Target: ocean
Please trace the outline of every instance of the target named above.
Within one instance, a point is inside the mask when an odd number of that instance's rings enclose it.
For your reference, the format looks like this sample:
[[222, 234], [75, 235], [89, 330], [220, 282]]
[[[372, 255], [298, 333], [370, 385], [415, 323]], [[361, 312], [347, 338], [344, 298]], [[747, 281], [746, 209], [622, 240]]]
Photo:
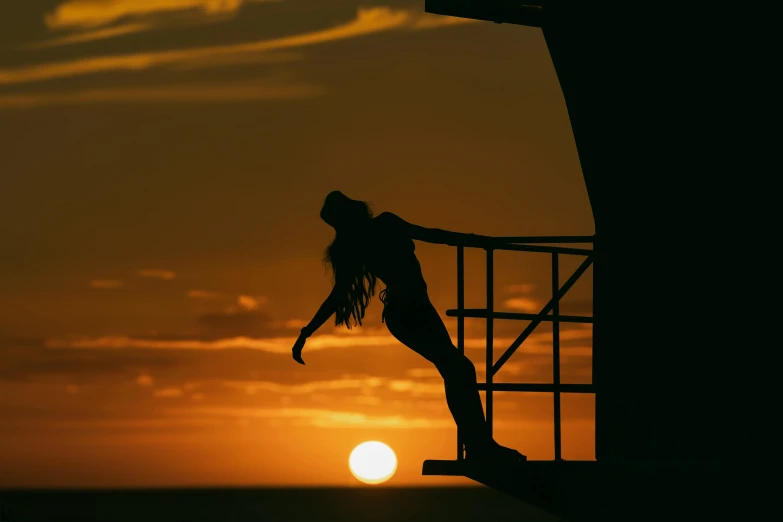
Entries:
[[492, 521], [556, 522], [560, 519], [506, 495], [485, 487], [438, 487], [416, 488], [390, 487], [356, 487], [352, 488], [284, 488], [160, 489], [84, 490], [0, 490], [0, 522], [256, 522], [260, 521], [281, 522], [364, 522], [442, 522]]

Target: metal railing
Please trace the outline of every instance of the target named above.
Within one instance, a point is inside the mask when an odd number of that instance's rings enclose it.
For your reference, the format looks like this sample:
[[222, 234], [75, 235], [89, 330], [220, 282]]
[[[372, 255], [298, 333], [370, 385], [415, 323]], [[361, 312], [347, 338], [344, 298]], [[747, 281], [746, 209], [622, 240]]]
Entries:
[[[593, 317], [559, 315], [559, 302], [593, 262], [593, 249], [535, 245], [531, 243], [594, 243], [594, 236], [485, 237], [468, 236], [457, 244], [457, 309], [447, 310], [447, 316], [457, 318], [457, 347], [462, 355], [465, 349], [464, 318], [486, 318], [486, 381], [478, 384], [479, 390], [486, 391], [486, 416], [491, 434], [493, 423], [493, 391], [542, 392], [554, 393], [554, 438], [555, 460], [561, 460], [561, 393], [595, 393], [594, 384], [561, 384], [560, 379], [560, 323], [593, 323]], [[552, 297], [538, 314], [498, 312], [494, 310], [494, 250], [550, 253], [552, 261], [552, 275], [551, 279]], [[535, 383], [494, 383], [493, 378], [501, 368], [541, 322], [552, 322], [553, 382], [549, 384]], [[486, 252], [486, 309], [465, 309], [464, 304], [464, 250], [466, 248], [483, 248]], [[531, 322], [495, 363], [494, 359], [494, 319], [527, 320]], [[581, 264], [561, 287], [559, 281], [559, 255], [569, 255], [586, 256]], [[457, 435], [457, 460], [464, 460], [464, 446], [459, 429]]]

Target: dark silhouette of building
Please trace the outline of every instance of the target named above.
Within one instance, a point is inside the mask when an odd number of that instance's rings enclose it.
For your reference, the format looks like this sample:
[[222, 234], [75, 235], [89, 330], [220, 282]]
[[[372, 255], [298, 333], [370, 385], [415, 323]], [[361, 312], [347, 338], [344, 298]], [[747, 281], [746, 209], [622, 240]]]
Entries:
[[[754, 380], [745, 369], [770, 357], [763, 318], [751, 319], [743, 310], [772, 310], [766, 306], [771, 289], [764, 248], [741, 249], [745, 242], [760, 236], [770, 222], [762, 214], [762, 194], [774, 184], [757, 170], [762, 143], [750, 147], [744, 139], [755, 130], [742, 122], [740, 104], [749, 103], [748, 89], [734, 89], [755, 79], [747, 67], [736, 69], [741, 51], [738, 24], [715, 19], [717, 7], [627, 1], [602, 3], [556, 1], [518, 3], [495, 0], [425, 0], [426, 12], [542, 28], [565, 99], [595, 221], [593, 378], [596, 397], [596, 463], [529, 463], [524, 470], [471, 470], [464, 474], [574, 520], [629, 520], [724, 516], [731, 505], [749, 511], [760, 499], [749, 495], [760, 475], [768, 447], [754, 415], [766, 397], [760, 367]], [[453, 469], [434, 465], [424, 473], [451, 474]], [[729, 17], [751, 16], [748, 11], [727, 10]]]

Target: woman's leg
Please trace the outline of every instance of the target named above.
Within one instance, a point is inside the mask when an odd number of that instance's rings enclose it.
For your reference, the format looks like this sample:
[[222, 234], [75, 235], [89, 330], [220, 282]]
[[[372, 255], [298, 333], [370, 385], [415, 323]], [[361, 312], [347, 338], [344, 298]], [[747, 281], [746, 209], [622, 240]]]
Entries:
[[454, 346], [447, 330], [436, 310], [428, 300], [422, 302], [410, 303], [394, 303], [386, 313], [386, 323], [390, 333], [402, 343], [415, 351], [434, 364], [444, 379], [447, 404], [456, 423], [459, 427], [467, 448], [474, 453], [482, 453], [489, 450], [493, 444], [485, 418], [482, 404], [477, 385], [476, 369], [473, 363]]

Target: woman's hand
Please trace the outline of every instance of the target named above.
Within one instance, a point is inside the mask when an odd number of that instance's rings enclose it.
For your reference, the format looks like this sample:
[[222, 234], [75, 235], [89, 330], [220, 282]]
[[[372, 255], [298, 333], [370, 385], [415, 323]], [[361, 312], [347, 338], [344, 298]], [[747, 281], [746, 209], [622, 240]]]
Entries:
[[299, 338], [297, 340], [292, 349], [292, 355], [294, 360], [300, 364], [305, 365], [305, 363], [302, 358], [301, 355], [304, 346], [307, 338], [304, 334], [300, 334]]

